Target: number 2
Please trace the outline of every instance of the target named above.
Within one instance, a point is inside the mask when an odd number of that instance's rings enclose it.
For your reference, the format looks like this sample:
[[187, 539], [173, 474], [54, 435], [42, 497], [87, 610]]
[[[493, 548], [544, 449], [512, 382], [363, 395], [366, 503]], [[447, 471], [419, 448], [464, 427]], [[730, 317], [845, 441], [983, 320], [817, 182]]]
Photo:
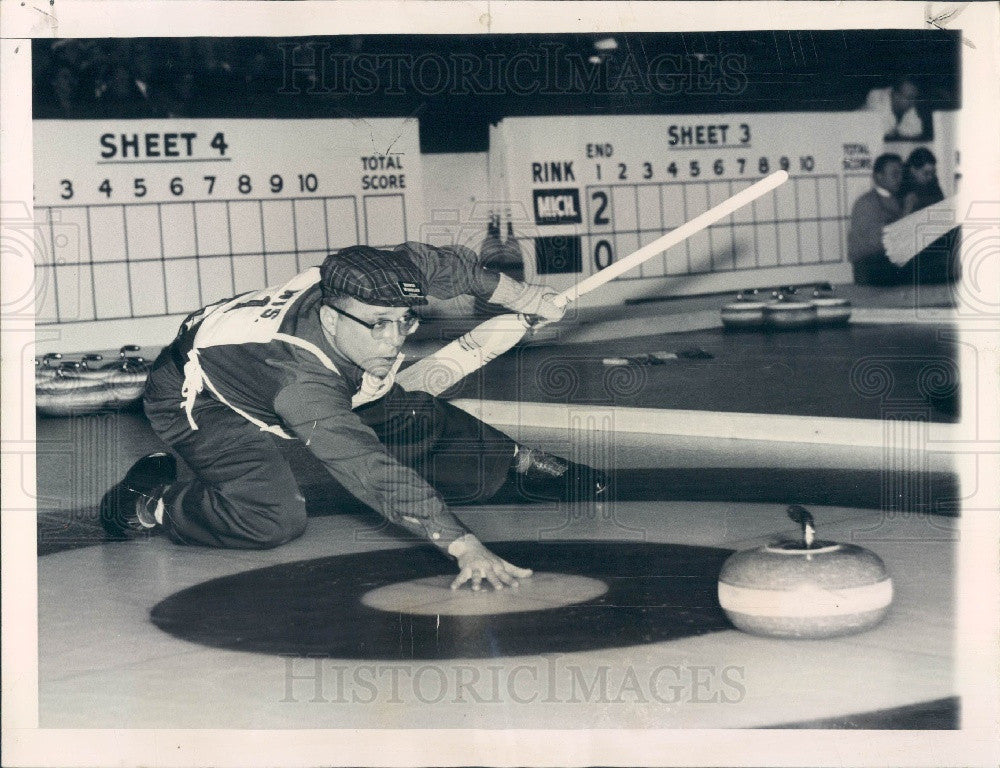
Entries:
[[592, 195], [592, 200], [600, 201], [600, 204], [594, 214], [594, 225], [606, 225], [610, 223], [610, 219], [603, 215], [608, 205], [608, 198], [606, 193], [602, 191], [595, 191]]

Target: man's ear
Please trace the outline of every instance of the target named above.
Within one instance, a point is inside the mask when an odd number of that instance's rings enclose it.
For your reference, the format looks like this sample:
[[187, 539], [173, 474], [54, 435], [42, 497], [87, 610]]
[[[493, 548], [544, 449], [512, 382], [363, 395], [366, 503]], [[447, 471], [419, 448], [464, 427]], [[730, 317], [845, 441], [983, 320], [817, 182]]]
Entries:
[[333, 335], [338, 315], [331, 307], [324, 304], [320, 306], [319, 315], [322, 327], [328, 332]]

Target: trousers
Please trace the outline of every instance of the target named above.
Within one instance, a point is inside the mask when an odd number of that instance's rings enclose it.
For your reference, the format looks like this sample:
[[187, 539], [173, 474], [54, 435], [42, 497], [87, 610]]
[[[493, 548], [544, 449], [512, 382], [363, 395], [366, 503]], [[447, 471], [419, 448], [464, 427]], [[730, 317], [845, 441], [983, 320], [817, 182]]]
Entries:
[[[176, 543], [239, 549], [261, 549], [279, 546], [303, 534], [307, 524], [306, 503], [293, 469], [279, 443], [288, 442], [263, 431], [208, 394], [200, 393], [192, 413], [199, 428], [193, 431], [180, 404], [183, 374], [167, 347], [152, 366], [142, 405], [155, 433], [188, 464], [194, 477], [171, 484], [164, 493], [164, 527]], [[420, 474], [449, 503], [475, 503], [492, 497], [507, 480], [516, 446], [511, 438], [449, 403], [422, 392], [408, 392], [396, 385], [385, 397], [354, 410], [392, 456]]]

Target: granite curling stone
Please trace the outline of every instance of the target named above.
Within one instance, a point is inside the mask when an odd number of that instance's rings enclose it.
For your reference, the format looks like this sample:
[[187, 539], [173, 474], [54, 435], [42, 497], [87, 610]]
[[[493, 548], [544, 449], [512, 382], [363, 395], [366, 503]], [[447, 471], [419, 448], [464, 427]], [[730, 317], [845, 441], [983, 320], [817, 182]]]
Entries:
[[766, 304], [763, 310], [765, 327], [771, 330], [797, 330], [815, 327], [818, 315], [817, 307], [810, 301], [797, 300], [794, 296], [794, 287], [775, 292], [773, 301]]
[[851, 303], [846, 299], [833, 294], [832, 290], [824, 290], [817, 288], [813, 293], [811, 300], [817, 311], [817, 323], [821, 325], [846, 325], [851, 317]]
[[764, 327], [764, 311], [766, 304], [755, 290], [740, 292], [734, 301], [723, 305], [720, 311], [721, 320], [725, 328], [734, 330], [757, 329]]
[[819, 639], [862, 632], [875, 626], [887, 616], [893, 597], [892, 581], [881, 559], [871, 551], [854, 545], [815, 540], [812, 516], [802, 506], [794, 505], [788, 508], [788, 515], [803, 525], [802, 541], [783, 541], [757, 549], [738, 552], [725, 561], [717, 584], [719, 601], [728, 618], [738, 629], [752, 634], [781, 638]]

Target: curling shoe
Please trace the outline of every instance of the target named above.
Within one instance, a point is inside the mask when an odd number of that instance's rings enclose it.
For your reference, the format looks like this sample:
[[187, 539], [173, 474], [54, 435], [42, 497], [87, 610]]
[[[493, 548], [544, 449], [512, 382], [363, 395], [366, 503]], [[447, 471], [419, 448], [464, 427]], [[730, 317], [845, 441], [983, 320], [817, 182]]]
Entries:
[[597, 469], [570, 461], [537, 449], [518, 446], [513, 467], [519, 490], [534, 498], [569, 501], [598, 501], [607, 488], [608, 481], [605, 473]]
[[177, 479], [176, 459], [168, 453], [159, 452], [145, 456], [135, 463], [120, 482], [111, 488], [102, 498], [99, 508], [100, 521], [108, 539], [119, 540], [135, 538], [143, 533], [152, 533], [158, 526], [155, 511], [166, 488]]

